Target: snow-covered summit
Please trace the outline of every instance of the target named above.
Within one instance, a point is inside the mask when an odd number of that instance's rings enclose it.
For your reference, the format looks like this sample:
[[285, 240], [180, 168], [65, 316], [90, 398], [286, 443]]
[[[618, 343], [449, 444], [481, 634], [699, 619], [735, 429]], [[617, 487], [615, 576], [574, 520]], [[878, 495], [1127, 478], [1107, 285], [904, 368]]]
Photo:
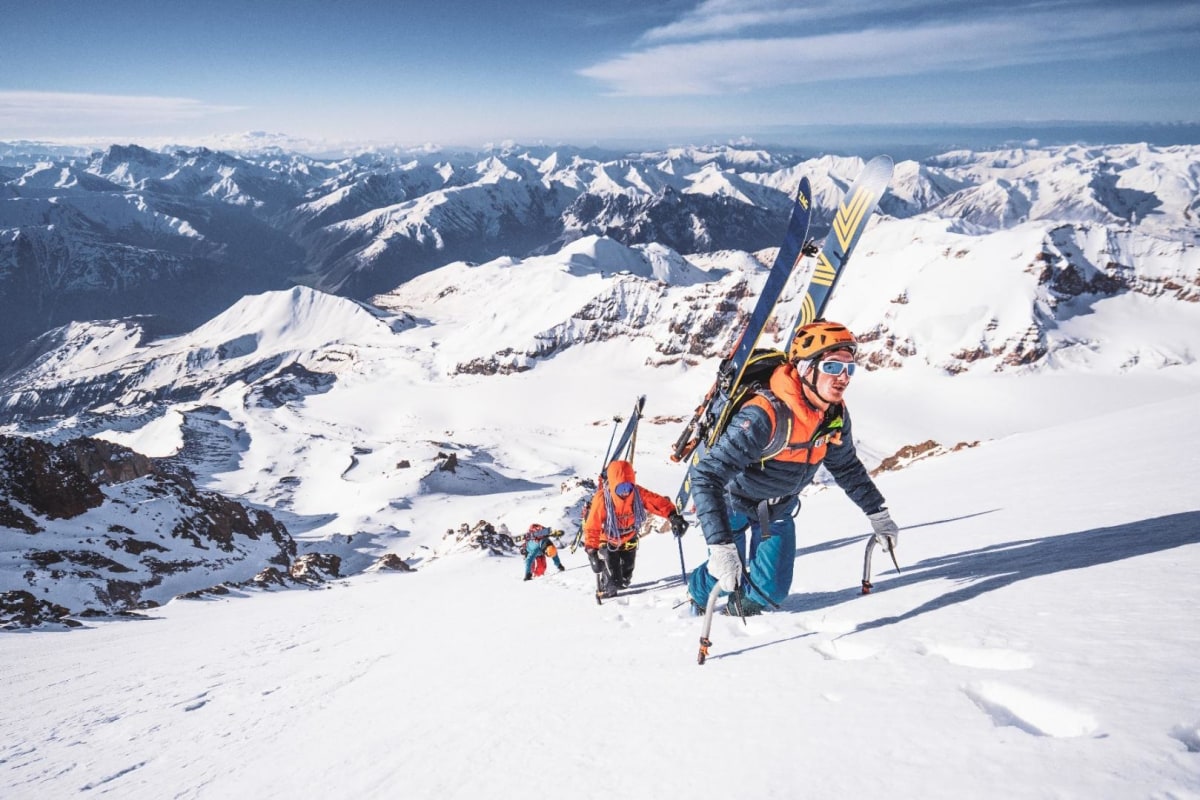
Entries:
[[[219, 347], [230, 341], [246, 341], [244, 355], [284, 352], [314, 351], [339, 342], [367, 345], [386, 337], [391, 329], [372, 309], [359, 302], [303, 287], [289, 289], [244, 297], [212, 320], [171, 344], [182, 349], [195, 350], [213, 346]], [[232, 356], [233, 347], [225, 356]]]
[[711, 276], [691, 264], [688, 260], [666, 247], [656, 243], [628, 247], [608, 237], [586, 236], [565, 245], [551, 260], [564, 263], [572, 274], [579, 275], [595, 272], [601, 274], [623, 273], [656, 280], [672, 285], [687, 285], [710, 281]]

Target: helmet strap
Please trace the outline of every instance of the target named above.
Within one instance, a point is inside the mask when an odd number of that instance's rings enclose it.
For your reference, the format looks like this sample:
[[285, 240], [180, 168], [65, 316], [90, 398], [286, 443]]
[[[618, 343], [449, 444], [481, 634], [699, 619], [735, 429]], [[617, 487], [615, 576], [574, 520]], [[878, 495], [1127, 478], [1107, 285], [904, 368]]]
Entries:
[[[811, 360], [809, 369], [800, 375], [800, 380], [803, 386], [809, 390], [826, 408], [832, 405], [832, 401], [824, 397], [818, 390], [816, 380], [817, 366], [820, 360]], [[809, 376], [810, 373], [814, 376], [810, 381]]]

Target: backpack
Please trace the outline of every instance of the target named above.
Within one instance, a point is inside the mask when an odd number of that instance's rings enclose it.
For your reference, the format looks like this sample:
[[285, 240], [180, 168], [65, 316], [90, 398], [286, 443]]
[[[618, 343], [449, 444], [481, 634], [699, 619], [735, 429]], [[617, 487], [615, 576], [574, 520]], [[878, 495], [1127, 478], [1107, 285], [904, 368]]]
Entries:
[[733, 384], [734, 375], [728, 373], [728, 366], [722, 365], [722, 372], [718, 378], [721, 394], [728, 399], [718, 416], [710, 422], [706, 439], [707, 446], [711, 448], [728, 426], [730, 420], [753, 395], [759, 394], [770, 403], [774, 412], [775, 421], [786, 420], [786, 425], [774, 424], [772, 437], [762, 454], [762, 460], [769, 460], [782, 451], [787, 444], [790, 436], [792, 415], [785, 403], [774, 395], [768, 388], [771, 376], [776, 368], [788, 362], [787, 354], [777, 349], [755, 348], [748, 358], [740, 380]]

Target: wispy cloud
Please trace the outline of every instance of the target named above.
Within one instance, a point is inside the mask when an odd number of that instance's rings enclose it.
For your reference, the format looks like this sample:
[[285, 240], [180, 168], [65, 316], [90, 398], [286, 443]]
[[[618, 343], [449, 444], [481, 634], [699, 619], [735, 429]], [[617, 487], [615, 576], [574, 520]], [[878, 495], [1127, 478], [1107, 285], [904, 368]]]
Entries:
[[771, 25], [791, 26], [817, 18], [812, 8], [797, 7], [772, 0], [707, 0], [678, 20], [649, 30], [640, 38], [645, 42], [659, 42], [734, 35], [756, 27]]
[[[677, 20], [648, 30], [641, 38], [642, 42], [651, 43], [737, 35], [753, 29], [781, 28], [788, 34], [796, 33], [802, 25], [838, 17], [847, 18], [883, 10], [893, 10], [917, 4], [928, 5], [929, 0], [845, 0], [839, 3], [811, 3], [800, 5], [793, 0], [705, 0]], [[963, 0], [946, 0], [951, 3]]]
[[0, 129], [17, 130], [52, 130], [68, 126], [75, 127], [108, 123], [134, 125], [165, 123], [189, 120], [241, 110], [238, 106], [216, 105], [189, 98], [0, 90]]
[[[1002, 12], [964, 13], [971, 5], [952, 0], [934, 6], [926, 0], [889, 0], [886, 15], [877, 0], [865, 0], [835, 7], [860, 19], [875, 17], [874, 23], [855, 26], [846, 18], [823, 28], [839, 32], [813, 34], [796, 23], [827, 11], [789, 7], [774, 0], [708, 0], [677, 22], [650, 30], [641, 40], [643, 46], [579, 71], [607, 86], [612, 95], [651, 96], [719, 94], [818, 81], [922, 74], [945, 70], [973, 70], [1049, 62], [1094, 59], [1120, 53], [1152, 52], [1171, 47], [1193, 47], [1200, 25], [1200, 4], [1149, 0], [1136, 7], [1099, 2], [1026, 0], [1024, 9], [1006, 5]], [[770, 35], [750, 36], [754, 29], [771, 31]]]

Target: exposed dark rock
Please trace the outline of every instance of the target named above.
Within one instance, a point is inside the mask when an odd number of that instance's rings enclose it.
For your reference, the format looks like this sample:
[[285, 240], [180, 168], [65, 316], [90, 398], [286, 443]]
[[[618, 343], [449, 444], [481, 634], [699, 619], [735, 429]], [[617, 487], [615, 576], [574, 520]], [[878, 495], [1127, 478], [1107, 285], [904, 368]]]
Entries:
[[0, 498], [0, 527], [6, 527], [18, 530], [22, 530], [30, 534], [36, 534], [43, 530], [39, 525], [22, 511], [14, 506], [6, 499]]
[[[186, 477], [164, 470], [154, 461], [118, 445], [91, 439], [76, 439], [57, 446], [31, 438], [0, 436], [0, 525], [37, 536], [36, 547], [16, 554], [15, 572], [31, 589], [51, 603], [65, 606], [62, 597], [83, 605], [68, 612], [112, 615], [154, 606], [165, 599], [160, 588], [165, 576], [173, 576], [172, 584], [246, 563], [244, 575], [272, 564], [287, 569], [296, 553], [296, 545], [284, 527], [267, 512], [248, 508], [222, 495], [198, 490]], [[95, 525], [96, 518], [60, 527], [54, 521], [82, 516], [105, 504], [106, 525]], [[79, 600], [81, 586], [95, 594], [95, 601]], [[16, 614], [14, 625], [29, 615]], [[124, 517], [125, 524], [108, 521]]]
[[70, 612], [67, 608], [44, 600], [39, 600], [31, 592], [20, 590], [0, 593], [0, 628], [25, 628], [37, 626], [49, 622], [59, 623], [76, 628], [81, 623], [67, 618]]
[[193, 490], [188, 497], [189, 504], [195, 506], [200, 513], [189, 515], [180, 520], [171, 532], [173, 537], [190, 539], [198, 548], [207, 548], [209, 543], [215, 544], [219, 549], [229, 552], [234, 550], [234, 535], [257, 539], [266, 535], [280, 545], [281, 554], [271, 561], [282, 565], [288, 562], [285, 552], [295, 554], [295, 545], [285, 528], [267, 512], [249, 509], [237, 502], [213, 493], [197, 492]]
[[306, 396], [325, 393], [336, 383], [336, 375], [312, 371], [298, 363], [292, 363], [278, 371], [275, 375], [258, 382], [248, 394], [246, 402], [263, 407], [276, 408], [303, 400]]
[[306, 582], [322, 582], [331, 578], [340, 577], [341, 558], [337, 555], [324, 553], [310, 553], [299, 557], [290, 567], [289, 574], [293, 579]]
[[499, 529], [486, 520], [480, 520], [475, 524], [462, 523], [457, 530], [448, 528], [444, 538], [451, 540], [456, 549], [483, 550], [493, 555], [510, 555], [517, 552], [518, 545], [505, 526], [501, 525]]
[[192, 591], [179, 595], [180, 598], [187, 599], [202, 599], [209, 596], [222, 596], [230, 594], [231, 590], [226, 584], [219, 584], [215, 586]]
[[919, 444], [902, 446], [894, 455], [884, 458], [879, 465], [869, 473], [874, 477], [882, 472], [899, 470], [912, 462], [926, 458], [977, 446], [980, 442], [960, 442], [952, 447], [948, 448], [933, 440], [928, 440]]
[[258, 573], [252, 578], [251, 583], [261, 587], [266, 587], [274, 585], [281, 586], [287, 586], [289, 575], [282, 572], [276, 567], [272, 566], [265, 569]]
[[77, 457], [64, 446], [56, 446], [25, 437], [0, 436], [0, 491], [9, 497], [28, 506], [39, 515], [52, 520], [72, 518], [102, 504], [104, 496], [100, 488], [81, 467]]
[[389, 552], [374, 562], [368, 569], [375, 570], [382, 570], [406, 572], [412, 572], [417, 571], [397, 555]]
[[125, 482], [159, 472], [151, 459], [126, 447], [102, 440], [90, 438], [77, 438], [60, 445], [60, 449], [63, 454], [74, 459], [84, 473], [100, 485], [111, 485]]

